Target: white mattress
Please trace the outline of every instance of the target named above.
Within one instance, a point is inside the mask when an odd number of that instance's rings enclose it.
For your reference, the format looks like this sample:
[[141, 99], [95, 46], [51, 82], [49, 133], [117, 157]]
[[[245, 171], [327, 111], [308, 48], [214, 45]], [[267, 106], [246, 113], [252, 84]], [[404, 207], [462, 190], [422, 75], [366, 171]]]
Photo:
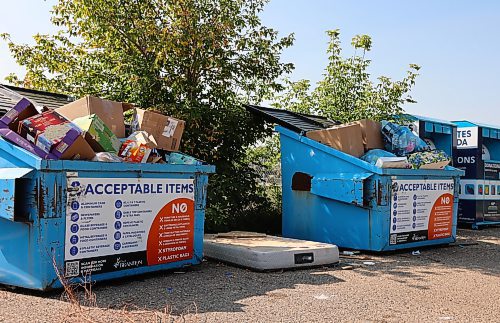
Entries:
[[204, 240], [204, 254], [206, 257], [258, 270], [270, 270], [292, 268], [307, 267], [339, 263], [339, 252], [337, 246], [330, 244], [265, 235], [245, 232], [230, 232], [232, 233], [213, 235], [205, 235]]

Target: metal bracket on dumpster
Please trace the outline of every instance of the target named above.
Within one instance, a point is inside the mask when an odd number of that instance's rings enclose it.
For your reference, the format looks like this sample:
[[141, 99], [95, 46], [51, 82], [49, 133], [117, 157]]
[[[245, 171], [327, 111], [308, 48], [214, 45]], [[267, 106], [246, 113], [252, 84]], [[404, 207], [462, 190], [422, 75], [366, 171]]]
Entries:
[[311, 193], [319, 196], [336, 200], [343, 202], [360, 206], [363, 206], [363, 181], [373, 175], [373, 173], [329, 173], [327, 174], [318, 174], [314, 176], [311, 182]]
[[19, 186], [16, 191], [16, 182], [18, 186], [20, 185], [19, 181], [22, 179], [28, 179], [33, 177], [34, 170], [30, 168], [0, 168], [0, 217], [12, 221], [14, 221], [16, 203], [21, 203], [23, 199], [27, 199], [27, 196], [18, 196], [18, 198], [22, 200], [16, 202], [16, 193], [19, 189]]

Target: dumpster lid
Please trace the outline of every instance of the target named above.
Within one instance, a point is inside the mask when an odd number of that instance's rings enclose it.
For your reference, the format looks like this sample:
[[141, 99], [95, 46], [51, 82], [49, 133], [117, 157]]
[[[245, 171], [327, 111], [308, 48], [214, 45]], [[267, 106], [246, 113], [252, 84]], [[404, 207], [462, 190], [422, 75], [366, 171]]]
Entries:
[[288, 110], [276, 109], [251, 105], [244, 105], [248, 111], [254, 114], [262, 116], [266, 121], [277, 124], [283, 127], [299, 133], [324, 129], [340, 124], [339, 122], [333, 121], [325, 117], [305, 114], [297, 113]]
[[[32, 176], [31, 172], [35, 171], [33, 170], [35, 169], [27, 168], [0, 168], [0, 179], [15, 179], [20, 178], [31, 177]], [[31, 176], [26, 176], [29, 175]]]

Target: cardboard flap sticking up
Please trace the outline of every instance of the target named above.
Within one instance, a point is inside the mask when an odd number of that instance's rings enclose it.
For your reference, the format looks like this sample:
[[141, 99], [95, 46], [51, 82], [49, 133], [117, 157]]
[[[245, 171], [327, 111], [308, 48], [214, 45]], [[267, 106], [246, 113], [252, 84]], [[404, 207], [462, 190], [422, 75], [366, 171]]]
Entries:
[[136, 108], [135, 111], [134, 120], [132, 124], [138, 129], [145, 131], [152, 135], [156, 140], [157, 144], [157, 148], [169, 151], [178, 151], [185, 126], [185, 122], [182, 120], [167, 116], [155, 111]]
[[361, 127], [359, 124], [352, 124], [346, 125], [335, 126], [329, 129], [310, 131], [306, 133], [307, 137], [338, 150], [356, 157], [361, 157], [364, 153], [363, 137]]
[[124, 110], [130, 107], [130, 105], [122, 103], [98, 98], [91, 96], [87, 96], [57, 109], [55, 110], [65, 117], [70, 120], [94, 114], [98, 115], [102, 120], [115, 135], [120, 138], [125, 137], [125, 131], [124, 118], [123, 114]]
[[146, 146], [150, 148], [156, 148], [157, 146], [156, 140], [153, 136], [149, 134], [145, 131], [136, 131], [127, 138], [127, 140], [132, 140], [137, 142], [142, 145]]
[[72, 121], [85, 132], [85, 138], [96, 152], [118, 152], [121, 146], [121, 142], [105, 124], [96, 114], [91, 114], [93, 115], [77, 118]]

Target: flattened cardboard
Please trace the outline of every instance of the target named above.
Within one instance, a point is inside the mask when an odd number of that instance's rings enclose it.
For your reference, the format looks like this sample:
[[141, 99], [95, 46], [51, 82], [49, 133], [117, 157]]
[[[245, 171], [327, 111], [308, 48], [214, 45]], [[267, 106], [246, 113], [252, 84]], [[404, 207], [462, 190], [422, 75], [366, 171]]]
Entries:
[[439, 169], [441, 170], [445, 168], [451, 162], [448, 160], [446, 161], [441, 161], [427, 164], [421, 165], [419, 169]]
[[77, 118], [72, 121], [84, 131], [85, 138], [89, 143], [95, 152], [112, 152], [117, 153], [121, 147], [121, 143], [117, 137], [112, 132], [96, 114], [91, 114], [93, 115]]
[[146, 131], [154, 137], [156, 141], [158, 149], [162, 149], [168, 151], [177, 151], [179, 148], [185, 126], [185, 121], [164, 115], [153, 111], [136, 108], [136, 111], [133, 124], [136, 124], [140, 130]]
[[328, 129], [311, 131], [307, 132], [306, 135], [309, 138], [348, 154], [360, 158], [364, 153], [364, 147], [361, 126], [358, 124], [353, 124], [349, 125], [342, 125], [333, 127]]
[[87, 96], [78, 100], [77, 100], [55, 110], [65, 117], [70, 120], [94, 114], [98, 115], [101, 119], [115, 135], [119, 138], [125, 137], [125, 131], [124, 118], [123, 114], [124, 110], [129, 108], [129, 105], [124, 103], [107, 100], [91, 96]]

